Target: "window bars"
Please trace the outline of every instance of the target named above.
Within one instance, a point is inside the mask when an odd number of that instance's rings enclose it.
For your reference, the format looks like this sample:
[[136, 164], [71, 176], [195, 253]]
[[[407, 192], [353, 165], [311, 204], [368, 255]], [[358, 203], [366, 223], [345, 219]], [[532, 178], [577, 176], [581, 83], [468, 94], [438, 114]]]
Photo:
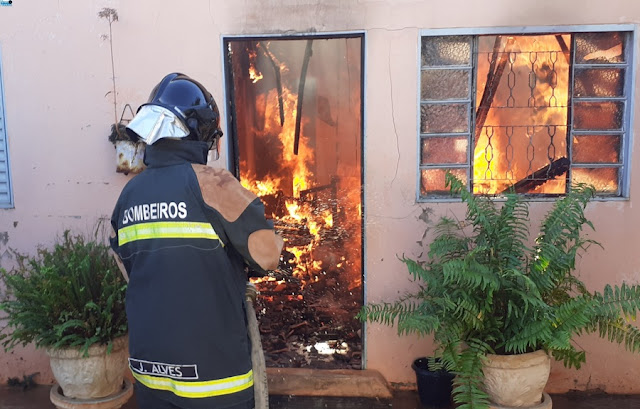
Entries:
[[497, 195], [510, 191], [540, 197], [563, 195], [576, 181], [594, 184], [600, 196], [623, 197], [628, 157], [624, 154], [629, 136], [631, 57], [632, 31], [593, 32], [502, 35], [469, 35], [423, 36], [421, 41], [420, 98], [420, 179], [419, 200], [443, 198], [447, 191], [444, 185], [444, 174], [448, 170], [467, 182], [474, 192]]

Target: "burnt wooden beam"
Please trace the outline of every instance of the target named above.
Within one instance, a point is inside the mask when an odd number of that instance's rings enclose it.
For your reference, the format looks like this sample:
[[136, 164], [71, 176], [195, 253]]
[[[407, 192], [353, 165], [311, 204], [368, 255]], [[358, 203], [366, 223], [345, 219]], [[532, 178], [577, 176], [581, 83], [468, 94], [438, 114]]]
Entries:
[[568, 63], [570, 63], [570, 52], [569, 48], [564, 40], [563, 36], [561, 35], [556, 35], [555, 37], [564, 55], [567, 62]]
[[512, 193], [526, 193], [545, 183], [562, 175], [570, 169], [570, 162], [568, 158], [564, 157], [559, 158], [554, 160], [546, 166], [536, 171], [517, 182], [508, 189], [501, 192], [501, 194]]
[[283, 127], [285, 118], [284, 111], [283, 95], [280, 66], [275, 62], [275, 58], [266, 45], [261, 48], [265, 54], [269, 59], [274, 69], [277, 89], [278, 95], [279, 113], [280, 117], [280, 123]]
[[308, 39], [306, 44], [305, 53], [301, 70], [300, 80], [298, 90], [298, 95], [297, 108], [295, 128], [294, 147], [294, 154], [298, 155], [299, 142], [300, 134], [300, 129], [302, 113], [302, 108], [304, 89], [306, 81], [306, 75], [309, 61], [312, 55], [312, 39]]
[[[500, 47], [502, 40], [502, 36], [496, 36], [490, 65], [487, 76], [487, 80], [480, 103], [476, 111], [476, 118], [475, 135], [478, 136], [481, 132], [488, 115], [492, 102], [498, 87], [505, 68], [508, 61], [509, 54], [506, 48], [513, 43], [513, 40], [508, 40], [502, 53], [500, 51]], [[476, 143], [478, 139], [476, 136]]]
[[317, 186], [315, 187], [300, 191], [300, 197], [302, 198], [307, 195], [313, 193], [330, 189], [332, 190], [334, 200], [337, 196], [336, 188], [337, 190], [337, 184], [340, 178], [336, 176], [332, 176], [329, 184]]

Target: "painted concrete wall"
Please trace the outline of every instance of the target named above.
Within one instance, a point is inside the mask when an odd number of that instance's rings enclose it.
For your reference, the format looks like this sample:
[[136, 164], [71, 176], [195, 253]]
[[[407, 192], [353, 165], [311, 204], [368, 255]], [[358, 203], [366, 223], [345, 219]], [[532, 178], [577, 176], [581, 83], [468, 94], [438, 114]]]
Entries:
[[[168, 1], [14, 0], [12, 7], [0, 7], [0, 48], [5, 88], [6, 119], [16, 208], [0, 211], [0, 231], [7, 239], [0, 242], [0, 263], [11, 266], [8, 248], [31, 252], [39, 244], [49, 244], [64, 228], [90, 232], [97, 220], [109, 214], [121, 189], [131, 177], [115, 173], [115, 152], [107, 137], [114, 115], [110, 94], [112, 73], [108, 42], [101, 37], [108, 32], [108, 23], [96, 15], [104, 7], [116, 8], [121, 19], [113, 25], [114, 54], [119, 104], [140, 105], [163, 74], [181, 70], [202, 81], [220, 102], [223, 97], [221, 39], [223, 35], [366, 31], [365, 138], [365, 189], [367, 301], [391, 300], [413, 285], [395, 255], [418, 255], [421, 250], [416, 243], [421, 237], [424, 228], [416, 219], [427, 206], [438, 216], [450, 211], [462, 216], [462, 206], [445, 204], [416, 205], [418, 42], [420, 29], [437, 28], [639, 23], [640, 2], [629, 0], [490, 0], [356, 0]], [[587, 211], [598, 231], [592, 236], [604, 244], [606, 250], [594, 250], [580, 260], [579, 273], [592, 290], [601, 288], [604, 283], [640, 282], [640, 210], [633, 209], [633, 197], [640, 189], [639, 151], [635, 149], [631, 159], [634, 166], [630, 201], [592, 203]], [[554, 365], [548, 391], [600, 388], [613, 393], [640, 393], [640, 358], [597, 339], [586, 337], [578, 341], [588, 352], [587, 363], [579, 372]], [[403, 384], [415, 382], [410, 366], [411, 360], [432, 350], [430, 340], [396, 336], [393, 328], [369, 326], [366, 335], [366, 367], [380, 370], [390, 382]], [[0, 355], [0, 379], [41, 371], [39, 382], [51, 381], [46, 355], [29, 347]], [[542, 216], [549, 204], [532, 203], [532, 215]], [[636, 103], [635, 117], [640, 119], [640, 104]], [[637, 120], [632, 131], [640, 134]]]

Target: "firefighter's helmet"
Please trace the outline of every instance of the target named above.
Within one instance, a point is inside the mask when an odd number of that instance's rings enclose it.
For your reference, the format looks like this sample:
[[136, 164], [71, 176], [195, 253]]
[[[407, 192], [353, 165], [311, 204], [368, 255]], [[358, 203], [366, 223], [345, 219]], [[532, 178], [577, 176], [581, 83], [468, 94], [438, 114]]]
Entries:
[[213, 97], [202, 85], [185, 74], [173, 73], [164, 77], [153, 89], [147, 102], [139, 107], [136, 117], [127, 125], [127, 130], [134, 133], [134, 137], [138, 138], [150, 145], [163, 138], [179, 138], [210, 143], [210, 148], [217, 148], [219, 138], [223, 135], [220, 125], [220, 117], [217, 105]]

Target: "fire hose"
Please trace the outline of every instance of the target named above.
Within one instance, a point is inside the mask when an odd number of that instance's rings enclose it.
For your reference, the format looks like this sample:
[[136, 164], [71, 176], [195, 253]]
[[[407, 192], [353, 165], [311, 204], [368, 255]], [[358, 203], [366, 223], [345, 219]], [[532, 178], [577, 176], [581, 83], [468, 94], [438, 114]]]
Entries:
[[258, 324], [253, 304], [257, 295], [257, 290], [254, 284], [248, 282], [246, 286], [246, 315], [249, 335], [251, 343], [251, 353], [254, 381], [254, 389], [255, 409], [269, 409], [268, 383], [267, 384], [266, 366]]

